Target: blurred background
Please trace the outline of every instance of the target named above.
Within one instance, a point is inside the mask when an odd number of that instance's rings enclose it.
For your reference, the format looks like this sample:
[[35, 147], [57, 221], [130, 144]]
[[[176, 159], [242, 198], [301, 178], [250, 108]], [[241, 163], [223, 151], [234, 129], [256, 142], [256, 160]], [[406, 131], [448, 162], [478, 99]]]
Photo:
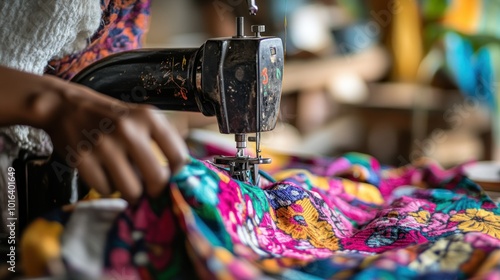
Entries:
[[[433, 158], [446, 167], [472, 160], [500, 160], [500, 151], [498, 94], [496, 83], [500, 67], [500, 0], [369, 0], [279, 0], [255, 1], [260, 8], [257, 16], [248, 16], [246, 0], [155, 0], [152, 7], [152, 21], [145, 47], [200, 47], [208, 37], [231, 36], [235, 34], [235, 16], [245, 16], [247, 36], [252, 24], [266, 24], [265, 35], [282, 37], [286, 51], [286, 55], [280, 121], [274, 131], [263, 134], [263, 145], [267, 148], [287, 153], [335, 156], [347, 151], [355, 151], [371, 154], [385, 164], [404, 165], [425, 156]], [[169, 112], [168, 115], [185, 137], [191, 137], [193, 132], [212, 131], [218, 137], [215, 119], [205, 117], [198, 113]], [[229, 142], [233, 147], [232, 135]]]

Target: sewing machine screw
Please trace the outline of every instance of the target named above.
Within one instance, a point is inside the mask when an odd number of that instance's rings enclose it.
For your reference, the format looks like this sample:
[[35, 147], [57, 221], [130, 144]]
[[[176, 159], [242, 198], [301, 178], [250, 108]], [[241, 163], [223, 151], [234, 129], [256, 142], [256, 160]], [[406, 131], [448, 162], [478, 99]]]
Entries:
[[243, 81], [245, 74], [245, 72], [243, 68], [242, 67], [238, 67], [235, 72], [235, 77], [239, 82]]
[[260, 33], [265, 32], [265, 25], [252, 25], [251, 27], [251, 31], [255, 33], [255, 37], [261, 37]]

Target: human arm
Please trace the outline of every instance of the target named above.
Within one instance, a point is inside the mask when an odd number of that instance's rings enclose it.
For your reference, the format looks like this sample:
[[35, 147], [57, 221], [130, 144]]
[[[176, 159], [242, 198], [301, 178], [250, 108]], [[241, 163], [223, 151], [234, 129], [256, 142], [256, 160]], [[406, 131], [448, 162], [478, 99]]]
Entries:
[[[28, 125], [43, 129], [49, 134], [53, 142], [55, 151], [71, 166], [77, 168], [82, 179], [105, 195], [117, 189], [125, 199], [133, 202], [141, 195], [143, 182], [149, 195], [156, 196], [162, 191], [167, 182], [171, 172], [175, 172], [188, 161], [188, 151], [182, 139], [175, 130], [158, 111], [149, 106], [125, 103], [98, 93], [88, 88], [49, 76], [38, 76], [0, 66], [0, 126], [19, 124]], [[168, 160], [170, 169], [164, 168], [157, 159], [152, 143], [155, 142]]]

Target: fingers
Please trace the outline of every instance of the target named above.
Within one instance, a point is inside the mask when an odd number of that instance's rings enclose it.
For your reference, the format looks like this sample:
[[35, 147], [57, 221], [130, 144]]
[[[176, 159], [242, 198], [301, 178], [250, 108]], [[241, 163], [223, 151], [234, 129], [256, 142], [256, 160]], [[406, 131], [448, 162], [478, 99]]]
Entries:
[[[141, 174], [145, 184], [147, 193], [152, 197], [157, 197], [165, 187], [168, 181], [170, 173], [168, 169], [160, 163], [154, 151], [149, 137], [147, 138], [141, 138], [134, 141], [130, 141], [127, 146], [127, 150], [132, 160], [137, 166]], [[145, 135], [150, 136], [146, 132]]]
[[[144, 106], [134, 113], [140, 114], [139, 119], [144, 119], [146, 125], [141, 126], [142, 129], [133, 129], [127, 125], [121, 125], [120, 128], [123, 134], [123, 138], [127, 140], [127, 150], [133, 161], [137, 166], [143, 178], [148, 195], [155, 197], [161, 194], [167, 183], [170, 175], [170, 170], [175, 172], [188, 161], [188, 154], [186, 145], [175, 129], [167, 121], [159, 111]], [[153, 139], [169, 162], [170, 169], [163, 167], [158, 157], [158, 152], [154, 148], [152, 141]]]
[[127, 157], [125, 149], [118, 143], [106, 139], [106, 140], [102, 142], [99, 151], [99, 156], [101, 160], [103, 168], [104, 168], [109, 179], [108, 180], [112, 182], [112, 187], [120, 192], [123, 198], [133, 204], [142, 194], [142, 188], [140, 180]]
[[86, 182], [88, 186], [97, 190], [100, 194], [107, 195], [111, 194], [112, 190], [104, 170], [102, 167], [100, 162], [97, 158], [90, 154], [82, 156], [80, 163], [77, 167], [79, 172], [80, 177]]
[[187, 147], [184, 141], [174, 128], [159, 111], [155, 111], [152, 115], [153, 121], [152, 123], [153, 125], [151, 133], [153, 140], [155, 140], [161, 150], [165, 155], [168, 160], [170, 169], [174, 175], [183, 166], [189, 161], [189, 155]]
[[91, 188], [93, 188], [103, 195], [108, 195], [115, 191], [119, 191], [124, 199], [133, 204], [141, 195], [142, 191], [141, 182], [127, 157], [125, 150], [118, 142], [108, 138], [98, 144], [93, 152], [82, 156], [78, 168], [80, 175]]
[[[58, 137], [59, 151], [64, 151], [64, 146], [68, 143], [87, 143], [92, 146], [88, 155], [83, 156], [81, 162], [77, 167], [82, 178], [92, 187], [103, 194], [108, 194], [115, 190], [120, 191], [123, 198], [133, 203], [142, 194], [143, 182], [148, 195], [153, 197], [158, 196], [166, 186], [171, 171], [176, 172], [189, 161], [189, 154], [183, 139], [160, 112], [147, 106], [139, 105], [131, 106], [121, 102], [117, 103], [127, 114], [120, 114], [113, 110], [106, 109], [106, 99], [102, 98], [103, 104], [90, 106], [88, 102], [80, 102], [75, 105], [75, 109], [67, 112], [68, 116], [64, 119], [64, 135], [59, 132], [55, 126], [51, 136]], [[170, 170], [162, 165], [159, 160], [152, 144], [152, 140], [156, 143], [169, 162]]]
[[[174, 128], [170, 126], [165, 118], [155, 110], [145, 106], [130, 108], [130, 117], [116, 119], [116, 130], [111, 137], [118, 143], [122, 143], [123, 152], [115, 146], [105, 147], [102, 149], [111, 155], [103, 158], [105, 164], [113, 179], [113, 184], [123, 192], [128, 192], [123, 194], [127, 200], [134, 199], [140, 194], [139, 189], [136, 187], [140, 182], [142, 178], [147, 194], [152, 197], [157, 197], [167, 185], [170, 173], [169, 169], [163, 166], [159, 160], [157, 154], [153, 147], [152, 138], [154, 139], [169, 162], [171, 169], [175, 171], [187, 162], [188, 158], [187, 148], [183, 140], [178, 134]], [[108, 160], [116, 154], [120, 154], [121, 158], [116, 160], [114, 164]], [[134, 172], [130, 166], [137, 167], [139, 173]], [[128, 162], [126, 157], [122, 155], [130, 155], [130, 162]], [[116, 168], [119, 166], [128, 166], [124, 169]], [[121, 178], [114, 179], [114, 176], [124, 176]]]

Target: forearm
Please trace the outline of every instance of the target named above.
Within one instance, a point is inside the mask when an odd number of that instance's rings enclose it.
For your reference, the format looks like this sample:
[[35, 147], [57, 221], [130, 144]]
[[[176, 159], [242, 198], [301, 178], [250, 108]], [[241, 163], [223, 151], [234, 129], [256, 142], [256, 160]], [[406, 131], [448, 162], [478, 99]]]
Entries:
[[56, 112], [62, 101], [64, 91], [60, 84], [44, 77], [19, 71], [6, 67], [0, 66], [0, 126], [19, 124], [27, 125], [42, 128]]

